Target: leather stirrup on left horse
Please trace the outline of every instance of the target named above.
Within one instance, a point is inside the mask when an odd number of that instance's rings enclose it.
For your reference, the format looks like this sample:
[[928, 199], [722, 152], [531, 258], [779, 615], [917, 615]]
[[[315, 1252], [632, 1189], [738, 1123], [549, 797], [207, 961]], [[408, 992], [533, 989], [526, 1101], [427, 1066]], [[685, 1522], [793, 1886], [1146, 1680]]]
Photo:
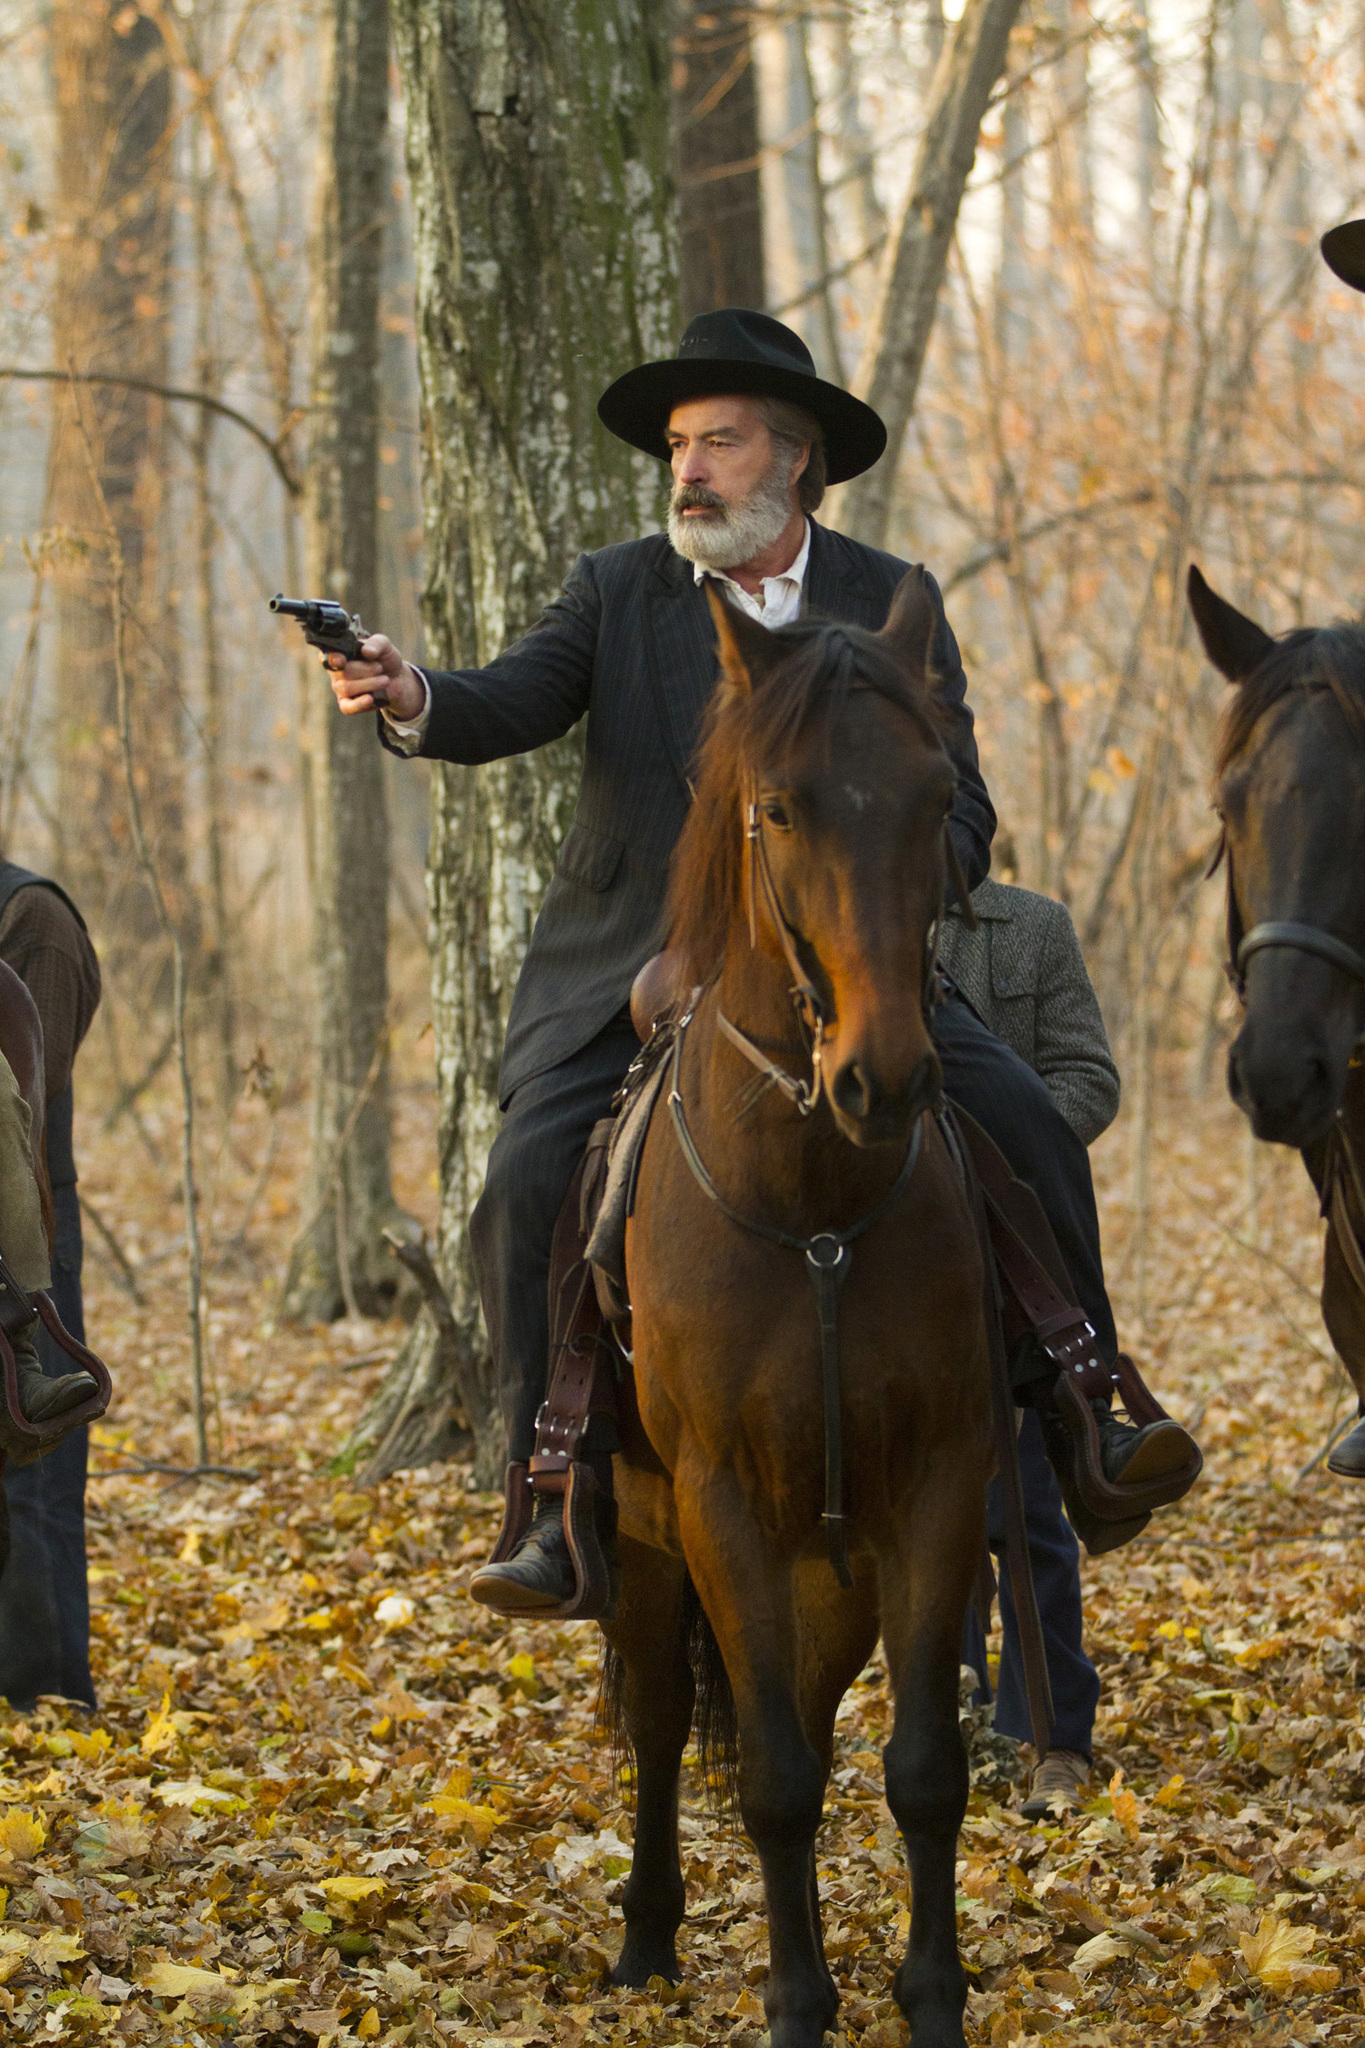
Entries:
[[[0, 1470], [7, 1461], [19, 1468], [41, 1457], [74, 1428], [102, 1417], [112, 1396], [112, 1382], [104, 1361], [68, 1333], [47, 1293], [26, 1294], [0, 1256]], [[31, 1330], [40, 1320], [55, 1344], [95, 1383], [92, 1393], [78, 1404], [42, 1421], [29, 1420], [20, 1403], [18, 1372], [12, 1339]]]

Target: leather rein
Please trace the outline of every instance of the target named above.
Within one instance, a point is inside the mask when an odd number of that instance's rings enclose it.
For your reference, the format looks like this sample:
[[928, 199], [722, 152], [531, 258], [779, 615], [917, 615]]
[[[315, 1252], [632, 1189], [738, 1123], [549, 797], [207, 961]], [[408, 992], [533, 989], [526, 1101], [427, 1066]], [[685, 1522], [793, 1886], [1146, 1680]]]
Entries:
[[[845, 1532], [840, 1363], [838, 1345], [838, 1295], [852, 1265], [851, 1246], [890, 1211], [909, 1186], [922, 1153], [923, 1117], [917, 1118], [908, 1151], [893, 1185], [873, 1209], [843, 1231], [825, 1230], [802, 1236], [735, 1210], [722, 1196], [690, 1131], [682, 1091], [682, 1059], [685, 1038], [703, 990], [694, 988], [675, 1030], [668, 1107], [683, 1157], [701, 1190], [730, 1222], [760, 1239], [801, 1253], [814, 1290], [820, 1340], [825, 1459], [825, 1503], [822, 1515], [830, 1564], [842, 1588], [854, 1586]], [[791, 994], [808, 1041], [812, 1070], [810, 1082], [799, 1080], [775, 1063], [718, 1009], [717, 1028], [805, 1118], [817, 1107], [824, 1085], [821, 1051], [827, 1019], [826, 1008], [801, 953], [807, 943], [785, 914], [770, 866], [757, 799], [746, 804], [745, 831], [749, 843], [748, 918], [751, 947], [757, 947], [756, 880], [780, 941], [792, 978]], [[932, 989], [948, 881], [961, 881], [945, 820], [945, 886], [926, 955], [923, 997]]]

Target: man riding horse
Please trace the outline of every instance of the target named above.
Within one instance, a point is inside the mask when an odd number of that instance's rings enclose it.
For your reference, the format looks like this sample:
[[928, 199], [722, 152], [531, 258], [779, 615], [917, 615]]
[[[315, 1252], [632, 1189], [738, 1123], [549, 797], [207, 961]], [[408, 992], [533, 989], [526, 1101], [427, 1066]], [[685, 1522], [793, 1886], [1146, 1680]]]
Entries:
[[[598, 413], [610, 432], [672, 467], [668, 531], [581, 556], [534, 629], [485, 668], [444, 674], [414, 668], [382, 633], [365, 640], [360, 660], [326, 656], [339, 706], [349, 715], [380, 708], [380, 736], [391, 751], [473, 765], [540, 747], [587, 716], [584, 780], [513, 999], [498, 1089], [504, 1116], [471, 1223], [471, 1240], [513, 1461], [529, 1459], [546, 1390], [550, 1340], [547, 1283], [555, 1220], [594, 1123], [605, 1114], [637, 1048], [628, 1001], [635, 974], [657, 949], [670, 859], [691, 799], [691, 762], [718, 665], [702, 579], [716, 576], [733, 602], [771, 629], [808, 611], [842, 623], [880, 630], [906, 563], [821, 526], [814, 518], [826, 488], [869, 469], [885, 450], [885, 427], [870, 407], [816, 375], [809, 352], [793, 332], [766, 315], [731, 309], [700, 316], [687, 327], [676, 357], [630, 370], [603, 394]], [[950, 990], [931, 1018], [945, 1089], [984, 1128], [1040, 1199], [1106, 1366], [1118, 1357], [1087, 1154], [1039, 1078]], [[1037, 1408], [1070, 1515], [1092, 1553], [1112, 1548], [1142, 1528], [1153, 1506], [1172, 1498], [1172, 1474], [1199, 1469], [1188, 1435], [1168, 1419], [1137, 1428], [1095, 1403], [1101, 1465], [1121, 1505], [1101, 1521], [1078, 1492], [1078, 1440], [1051, 1396], [1058, 1368], [1036, 1345], [1014, 1365], [1016, 1398]], [[925, 579], [937, 614], [930, 652], [958, 785], [951, 815], [952, 844], [969, 889], [987, 876], [995, 817], [979, 767], [959, 650], [933, 579]], [[474, 1575], [471, 1594], [506, 1615], [560, 1607], [575, 1584], [558, 1495], [544, 1495], [516, 1552]], [[594, 1419], [580, 1452], [609, 1484], [612, 1440]]]

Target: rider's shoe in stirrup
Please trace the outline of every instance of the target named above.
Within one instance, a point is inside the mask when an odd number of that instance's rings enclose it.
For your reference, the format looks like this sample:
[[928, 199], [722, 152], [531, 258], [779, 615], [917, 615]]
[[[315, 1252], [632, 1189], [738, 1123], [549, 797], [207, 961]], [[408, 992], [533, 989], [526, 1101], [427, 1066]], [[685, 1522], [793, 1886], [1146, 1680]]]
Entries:
[[559, 1607], [572, 1598], [577, 1583], [563, 1528], [563, 1498], [559, 1495], [541, 1495], [537, 1500], [532, 1526], [509, 1559], [479, 1568], [470, 1581], [469, 1590], [472, 1599], [496, 1612], [513, 1616]]
[[1337, 1476], [1352, 1479], [1365, 1479], [1365, 1417], [1362, 1417], [1349, 1432], [1334, 1445], [1326, 1460], [1327, 1469]]
[[0, 1450], [7, 1452], [10, 1464], [17, 1467], [33, 1461], [56, 1442], [62, 1431], [55, 1427], [61, 1416], [85, 1403], [97, 1390], [95, 1379], [84, 1370], [49, 1378], [43, 1371], [30, 1341], [21, 1338], [13, 1342], [19, 1410], [25, 1421], [44, 1430], [46, 1439], [40, 1443], [12, 1429], [0, 1403]]
[[1100, 1438], [1102, 1468], [1106, 1478], [1117, 1485], [1136, 1485], [1164, 1478], [1187, 1467], [1196, 1451], [1192, 1438], [1180, 1425], [1167, 1418], [1141, 1428], [1116, 1416], [1108, 1402], [1098, 1399], [1091, 1402]]

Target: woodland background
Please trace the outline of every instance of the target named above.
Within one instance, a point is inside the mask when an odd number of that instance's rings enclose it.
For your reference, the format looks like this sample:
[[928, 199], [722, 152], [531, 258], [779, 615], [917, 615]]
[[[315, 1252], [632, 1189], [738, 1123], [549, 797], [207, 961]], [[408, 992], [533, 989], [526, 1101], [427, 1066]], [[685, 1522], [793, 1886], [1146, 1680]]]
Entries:
[[[1182, 602], [1186, 560], [1275, 629], [1360, 608], [1361, 303], [1318, 260], [1321, 229], [1361, 210], [1365, 13], [1356, 4], [871, 0], [808, 7], [476, 0], [3, 2], [0, 31], [0, 847], [70, 886], [100, 945], [106, 996], [76, 1077], [91, 1329], [119, 1384], [91, 1483], [100, 1723], [92, 1735], [57, 1705], [0, 1726], [0, 2006], [43, 2039], [756, 2040], [763, 1931], [747, 1855], [689, 1784], [690, 1992], [601, 1996], [630, 1831], [628, 1789], [591, 1735], [591, 1634], [488, 1628], [461, 1590], [491, 1531], [499, 1447], [463, 1229], [495, 1122], [491, 1080], [516, 968], [572, 799], [575, 743], [476, 773], [396, 763], [334, 714], [316, 662], [264, 610], [275, 589], [339, 596], [419, 659], [485, 659], [534, 616], [574, 553], [656, 523], [662, 479], [596, 428], [596, 394], [627, 363], [672, 350], [683, 318], [708, 303], [761, 303], [802, 329], [821, 368], [874, 394], [899, 442], [883, 480], [829, 499], [831, 519], [935, 568], [964, 651], [1006, 871], [1071, 903], [1125, 1075], [1125, 1110], [1094, 1154], [1120, 1325], [1209, 1450], [1209, 1481], [1187, 1513], [1086, 1579], [1087, 1617], [1105, 1680], [1096, 1804], [1073, 1828], [1020, 1835], [983, 1750], [960, 1882], [977, 2040], [1356, 2039], [1365, 1966], [1360, 1510], [1313, 1462], [1346, 1397], [1315, 1312], [1319, 1225], [1297, 1160], [1253, 1145], [1222, 1089], [1229, 1024], [1206, 778], [1223, 687], [1201, 662]], [[874, 1760], [885, 1705], [873, 1666], [841, 1723], [837, 1807], [821, 1852], [849, 2043], [904, 2039], [885, 1992], [903, 1897]]]

